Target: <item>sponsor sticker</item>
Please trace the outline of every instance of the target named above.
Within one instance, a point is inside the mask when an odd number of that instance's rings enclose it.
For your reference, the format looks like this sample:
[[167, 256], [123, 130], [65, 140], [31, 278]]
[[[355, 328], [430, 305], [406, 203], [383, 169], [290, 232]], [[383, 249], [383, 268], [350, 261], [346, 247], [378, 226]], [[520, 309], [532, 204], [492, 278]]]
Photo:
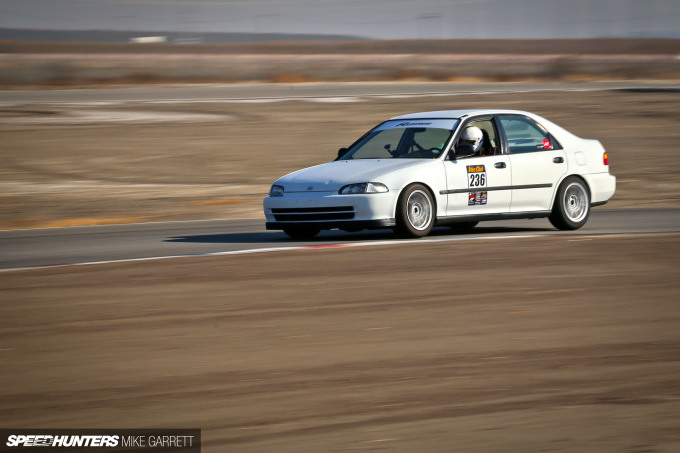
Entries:
[[379, 131], [387, 129], [423, 127], [428, 128], [446, 129], [450, 131], [455, 129], [459, 121], [458, 119], [424, 119], [413, 119], [389, 120], [375, 128], [374, 131]]
[[552, 147], [549, 139], [543, 139], [543, 148], [546, 149], [551, 149], [551, 147]]
[[432, 122], [404, 122], [396, 125], [395, 127], [407, 127], [424, 126], [428, 126], [432, 124]]
[[468, 206], [482, 205], [486, 205], [487, 203], [487, 192], [478, 192], [474, 193], [469, 193], [468, 198]]

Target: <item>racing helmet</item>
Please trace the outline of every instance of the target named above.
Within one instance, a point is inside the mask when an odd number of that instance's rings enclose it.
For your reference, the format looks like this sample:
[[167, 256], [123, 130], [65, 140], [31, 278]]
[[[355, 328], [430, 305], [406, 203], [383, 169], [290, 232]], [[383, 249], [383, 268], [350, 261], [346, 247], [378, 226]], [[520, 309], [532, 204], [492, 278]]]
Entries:
[[479, 151], [482, 145], [483, 136], [482, 132], [479, 128], [474, 126], [470, 126], [465, 129], [461, 135], [459, 139], [459, 144], [468, 144], [472, 146], [475, 152]]

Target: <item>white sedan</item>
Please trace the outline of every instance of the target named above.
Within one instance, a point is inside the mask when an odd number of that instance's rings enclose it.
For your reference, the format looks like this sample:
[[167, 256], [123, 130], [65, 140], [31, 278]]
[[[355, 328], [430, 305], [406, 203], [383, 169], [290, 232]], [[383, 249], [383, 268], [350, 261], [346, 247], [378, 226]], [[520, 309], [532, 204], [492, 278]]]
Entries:
[[364, 229], [392, 228], [401, 237], [424, 237], [434, 226], [447, 225], [458, 231], [470, 231], [479, 221], [547, 217], [556, 228], [567, 230], [578, 229], [586, 223], [591, 207], [605, 204], [615, 192], [616, 180], [609, 172], [607, 153], [599, 141], [579, 138], [561, 127], [539, 116], [528, 112], [505, 110], [454, 110], [416, 113], [392, 118], [372, 129], [347, 148], [341, 148], [335, 161], [289, 173], [275, 182], [263, 203], [267, 230], [281, 230], [294, 239], [308, 239], [327, 229], [358, 231]]

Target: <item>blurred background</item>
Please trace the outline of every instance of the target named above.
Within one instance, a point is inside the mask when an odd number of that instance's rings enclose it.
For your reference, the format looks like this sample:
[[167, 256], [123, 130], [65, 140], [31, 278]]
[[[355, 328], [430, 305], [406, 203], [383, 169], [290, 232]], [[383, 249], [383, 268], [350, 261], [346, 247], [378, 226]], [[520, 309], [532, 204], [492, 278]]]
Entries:
[[81, 0], [25, 1], [0, 0], [0, 86], [122, 84], [169, 82], [178, 83], [357, 81], [411, 80], [457, 81], [474, 80], [509, 81], [529, 79], [564, 80], [677, 78], [680, 29], [680, 0], [607, 0], [593, 1], [525, 0], [405, 0], [331, 1], [291, 0], [214, 1], [196, 0]]
[[195, 39], [205, 40], [204, 33], [250, 33], [299, 34], [362, 39], [462, 39], [649, 38], [680, 38], [680, 9], [678, 0], [570, 0], [343, 0], [256, 0], [244, 1], [222, 0], [54, 0], [47, 2], [40, 0], [2, 0], [0, 26], [5, 29], [62, 30], [97, 30], [183, 32], [194, 34]]

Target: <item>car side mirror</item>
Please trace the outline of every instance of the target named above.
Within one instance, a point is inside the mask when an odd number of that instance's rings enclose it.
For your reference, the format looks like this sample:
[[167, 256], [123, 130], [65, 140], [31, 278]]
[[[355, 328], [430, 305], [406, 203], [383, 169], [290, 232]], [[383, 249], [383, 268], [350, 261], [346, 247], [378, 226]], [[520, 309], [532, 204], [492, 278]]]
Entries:
[[460, 158], [470, 157], [476, 154], [474, 147], [469, 144], [465, 143], [463, 144], [458, 144], [455, 148], [450, 151], [449, 157], [453, 159]]
[[337, 155], [337, 159], [341, 158], [347, 151], [347, 148], [343, 148], [345, 147], [339, 149]]

